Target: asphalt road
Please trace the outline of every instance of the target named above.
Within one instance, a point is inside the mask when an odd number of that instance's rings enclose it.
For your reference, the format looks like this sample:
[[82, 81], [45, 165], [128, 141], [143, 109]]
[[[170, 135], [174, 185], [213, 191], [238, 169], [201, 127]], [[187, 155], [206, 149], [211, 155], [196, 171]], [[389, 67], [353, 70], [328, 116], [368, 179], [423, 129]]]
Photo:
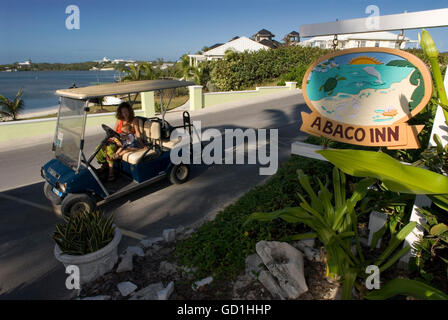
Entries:
[[[72, 294], [65, 287], [65, 275], [63, 266], [53, 257], [54, 244], [50, 236], [56, 223], [61, 222], [57, 207], [53, 207], [43, 196], [43, 182], [40, 176], [40, 167], [53, 157], [49, 142], [29, 147], [0, 152], [0, 299], [66, 299]], [[242, 165], [193, 165], [190, 180], [182, 185], [171, 185], [164, 180], [136, 192], [131, 195], [102, 206], [105, 211], [114, 213], [117, 225], [127, 232], [120, 245], [120, 249], [138, 242], [140, 236], [153, 237], [161, 235], [163, 229], [181, 225], [188, 226], [213, 217], [217, 213], [253, 187], [269, 177], [259, 175], [259, 165], [240, 164]], [[243, 106], [231, 105], [192, 113], [192, 121], [201, 120], [203, 129], [216, 128], [222, 132], [226, 129], [244, 128], [277, 128], [279, 137], [278, 142], [278, 154], [280, 163], [288, 159], [292, 142], [305, 137], [300, 133], [298, 120], [300, 111], [308, 110], [301, 95], [297, 93], [262, 99]], [[101, 132], [87, 137], [86, 150], [92, 150], [103, 137]], [[181, 124], [181, 114], [174, 112], [166, 116], [172, 125]]]

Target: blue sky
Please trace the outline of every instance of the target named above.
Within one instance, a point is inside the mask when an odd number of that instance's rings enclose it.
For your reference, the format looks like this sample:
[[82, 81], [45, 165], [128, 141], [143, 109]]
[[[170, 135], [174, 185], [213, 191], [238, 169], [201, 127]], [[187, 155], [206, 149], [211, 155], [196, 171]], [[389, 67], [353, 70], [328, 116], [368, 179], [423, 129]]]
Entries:
[[[194, 53], [204, 46], [227, 41], [236, 36], [250, 36], [262, 28], [266, 28], [276, 35], [276, 39], [280, 41], [284, 35], [293, 30], [299, 31], [300, 24], [306, 24], [366, 17], [365, 8], [372, 4], [379, 6], [381, 15], [436, 9], [447, 7], [447, 0], [416, 1], [412, 0], [384, 1], [360, 0], [336, 1], [332, 0], [306, 1], [296, 0], [256, 0], [242, 1], [228, 0], [224, 1], [208, 0], [159, 1], [145, 0], [108, 1], [100, 0], [0, 0], [0, 64], [31, 59], [35, 62], [76, 62], [100, 59], [105, 56], [112, 58], [130, 58], [142, 60], [149, 60], [160, 58], [175, 60], [185, 53]], [[65, 8], [72, 3], [80, 8], [80, 30], [66, 30], [65, 25], [66, 15]], [[429, 29], [441, 51], [448, 51], [448, 28]], [[407, 31], [405, 35], [417, 40], [417, 31]]]

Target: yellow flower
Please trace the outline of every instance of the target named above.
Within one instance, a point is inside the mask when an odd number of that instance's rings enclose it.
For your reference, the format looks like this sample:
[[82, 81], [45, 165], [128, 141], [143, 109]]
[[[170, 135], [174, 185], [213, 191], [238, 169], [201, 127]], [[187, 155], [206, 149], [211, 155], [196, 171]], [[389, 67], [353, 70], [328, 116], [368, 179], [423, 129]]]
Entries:
[[249, 234], [247, 231], [243, 234], [246, 236], [250, 235]]
[[439, 53], [437, 48], [429, 32], [424, 29], [423, 28], [420, 38], [420, 34], [418, 35], [419, 39], [420, 45], [425, 54], [428, 58], [437, 58]]

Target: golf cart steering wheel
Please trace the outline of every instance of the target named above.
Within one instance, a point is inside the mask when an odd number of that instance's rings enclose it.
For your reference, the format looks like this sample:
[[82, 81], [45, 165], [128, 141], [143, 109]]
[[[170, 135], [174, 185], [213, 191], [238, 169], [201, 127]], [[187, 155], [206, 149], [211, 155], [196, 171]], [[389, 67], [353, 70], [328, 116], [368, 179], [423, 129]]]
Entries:
[[118, 133], [108, 126], [104, 124], [101, 125], [104, 131], [106, 132], [107, 138], [113, 138], [111, 137], [120, 138], [120, 135]]

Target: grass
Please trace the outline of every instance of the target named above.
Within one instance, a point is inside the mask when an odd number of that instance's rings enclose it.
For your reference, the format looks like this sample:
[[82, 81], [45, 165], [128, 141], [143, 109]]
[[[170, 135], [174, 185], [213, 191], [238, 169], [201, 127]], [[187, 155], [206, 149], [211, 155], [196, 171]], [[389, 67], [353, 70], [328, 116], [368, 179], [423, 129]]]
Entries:
[[252, 222], [243, 227], [250, 213], [258, 211], [269, 212], [286, 207], [299, 205], [297, 193], [301, 191], [296, 171], [301, 168], [306, 173], [319, 177], [324, 182], [332, 169], [332, 165], [326, 162], [311, 159], [294, 155], [263, 185], [254, 187], [233, 204], [218, 213], [215, 219], [204, 224], [189, 238], [178, 243], [175, 252], [178, 262], [185, 266], [198, 268], [195, 277], [200, 278], [212, 275], [218, 278], [233, 278], [243, 270], [246, 256], [255, 252], [255, 244], [261, 240], [287, 240], [289, 236], [306, 231], [305, 226], [300, 224], [294, 225], [278, 220], [268, 223]]

